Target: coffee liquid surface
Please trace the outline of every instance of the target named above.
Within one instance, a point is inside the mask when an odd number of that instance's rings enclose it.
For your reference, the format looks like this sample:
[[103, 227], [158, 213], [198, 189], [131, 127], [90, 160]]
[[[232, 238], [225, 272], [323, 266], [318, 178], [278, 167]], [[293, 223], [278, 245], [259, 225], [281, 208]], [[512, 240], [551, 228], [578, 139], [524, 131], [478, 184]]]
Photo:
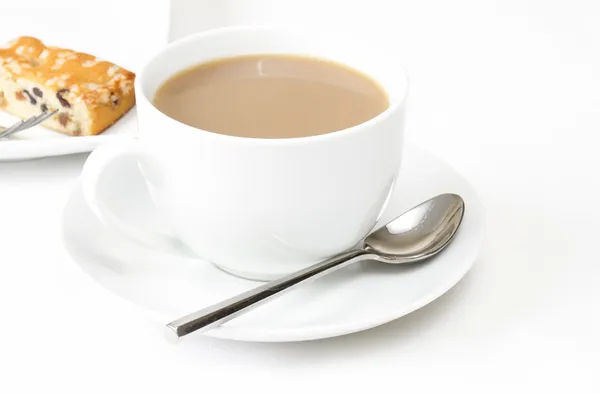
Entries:
[[265, 55], [250, 55], [221, 59], [194, 66], [173, 76], [161, 85], [154, 98], [154, 106], [168, 116], [181, 122], [199, 129], [227, 135], [255, 138], [288, 138], [313, 136], [342, 130], [368, 121], [385, 111], [389, 104], [387, 95], [377, 82], [362, 73], [341, 64], [316, 58], [288, 55], [269, 54]]

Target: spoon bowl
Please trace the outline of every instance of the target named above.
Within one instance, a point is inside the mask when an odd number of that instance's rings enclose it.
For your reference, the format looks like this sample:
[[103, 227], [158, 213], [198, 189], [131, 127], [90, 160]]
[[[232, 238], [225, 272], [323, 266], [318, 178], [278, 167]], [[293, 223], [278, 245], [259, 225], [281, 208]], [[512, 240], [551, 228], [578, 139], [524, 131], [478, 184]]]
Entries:
[[452, 239], [459, 227], [464, 215], [465, 205], [463, 199], [455, 194], [442, 194], [418, 205], [390, 222], [378, 230], [369, 235], [365, 240], [364, 249], [376, 255], [378, 261], [395, 264], [409, 263], [416, 262], [429, 258], [443, 250]]
[[166, 325], [167, 338], [172, 342], [176, 342], [180, 338], [195, 332], [202, 332], [218, 326], [260, 305], [301, 284], [321, 277], [358, 261], [369, 260], [391, 264], [399, 264], [414, 263], [425, 260], [441, 252], [454, 237], [462, 221], [465, 208], [463, 199], [455, 194], [441, 194], [418, 205], [367, 236], [360, 248], [349, 250], [338, 255], [292, 274], [250, 290], [224, 301], [171, 322]]

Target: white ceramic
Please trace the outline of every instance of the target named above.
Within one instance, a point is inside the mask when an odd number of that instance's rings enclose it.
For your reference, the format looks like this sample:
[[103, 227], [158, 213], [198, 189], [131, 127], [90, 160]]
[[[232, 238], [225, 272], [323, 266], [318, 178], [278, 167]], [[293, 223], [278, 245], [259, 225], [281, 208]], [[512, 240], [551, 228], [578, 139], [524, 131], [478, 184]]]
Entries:
[[[396, 179], [402, 158], [407, 80], [402, 68], [357, 39], [327, 32], [281, 27], [234, 27], [214, 30], [190, 36], [170, 44], [150, 61], [140, 72], [136, 80], [139, 132], [139, 142], [123, 146], [105, 146], [93, 152], [83, 169], [82, 184], [84, 195], [98, 217], [114, 230], [148, 245], [165, 244], [176, 238], [198, 255], [237, 275], [262, 280], [269, 280], [302, 268], [353, 246], [371, 229], [379, 217]], [[152, 106], [151, 101], [161, 83], [180, 70], [212, 59], [251, 53], [290, 53], [328, 58], [345, 63], [374, 77], [388, 92], [390, 107], [378, 116], [360, 125], [341, 131], [313, 137], [286, 139], [256, 139], [227, 136], [196, 129], [169, 118]], [[116, 217], [96, 188], [103, 173], [124, 157], [134, 157], [138, 160], [164, 224], [152, 229], [132, 225]]]
[[[22, 160], [89, 152], [102, 144], [125, 142], [136, 136], [137, 130], [136, 108], [134, 108], [102, 134], [97, 136], [72, 137], [47, 129], [42, 126], [37, 126], [14, 135], [7, 139], [0, 140], [0, 162]], [[19, 120], [18, 118], [0, 111], [0, 125], [7, 127]]]
[[[477, 196], [467, 181], [448, 165], [421, 150], [408, 146], [403, 167], [396, 189], [403, 192], [394, 194], [378, 226], [418, 203], [434, 195], [445, 192], [459, 193], [467, 203], [464, 220], [453, 242], [437, 257], [425, 263], [411, 266], [394, 266], [370, 262], [360, 263], [298, 288], [255, 310], [203, 335], [246, 341], [301, 341], [343, 335], [380, 325], [418, 309], [440, 296], [460, 280], [476, 260], [484, 234], [484, 211]], [[96, 283], [146, 312], [158, 324], [163, 325], [174, 319], [249, 289], [260, 284], [230, 275], [202, 260], [187, 256], [185, 251], [177, 248], [160, 251], [134, 243], [107, 228], [91, 213], [77, 184], [64, 210], [62, 228], [66, 248], [74, 260]], [[114, 175], [104, 178], [101, 187], [120, 214], [132, 222], [152, 226], [152, 208], [143, 183], [139, 179], [135, 162], [119, 165], [118, 172], [128, 176], [136, 182], [118, 181]]]

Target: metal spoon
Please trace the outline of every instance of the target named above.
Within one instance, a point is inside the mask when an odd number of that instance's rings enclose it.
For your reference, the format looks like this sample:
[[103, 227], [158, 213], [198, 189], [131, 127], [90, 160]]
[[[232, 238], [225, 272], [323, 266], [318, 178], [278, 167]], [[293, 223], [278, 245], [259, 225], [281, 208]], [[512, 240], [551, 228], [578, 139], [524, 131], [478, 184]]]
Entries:
[[318, 278], [359, 261], [370, 260], [391, 264], [415, 263], [429, 258], [437, 254], [447, 246], [457, 232], [462, 220], [465, 208], [463, 198], [454, 194], [442, 194], [420, 204], [390, 222], [385, 226], [370, 234], [364, 241], [362, 247], [348, 251], [282, 278], [268, 283], [176, 320], [166, 325], [167, 338], [174, 343], [180, 338], [194, 332], [203, 332], [220, 325], [252, 309], [301, 284]]

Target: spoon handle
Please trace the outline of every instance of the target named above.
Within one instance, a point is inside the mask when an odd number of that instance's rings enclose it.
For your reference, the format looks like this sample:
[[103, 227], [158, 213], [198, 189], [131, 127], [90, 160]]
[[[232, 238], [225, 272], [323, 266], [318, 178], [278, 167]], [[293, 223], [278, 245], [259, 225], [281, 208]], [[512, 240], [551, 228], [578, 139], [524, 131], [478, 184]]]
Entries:
[[180, 338], [194, 332], [202, 332], [207, 331], [224, 323], [274, 298], [282, 293], [310, 280], [314, 280], [355, 262], [373, 257], [370, 253], [360, 249], [346, 252], [289, 275], [240, 294], [219, 303], [173, 321], [167, 324], [167, 338], [174, 343]]

